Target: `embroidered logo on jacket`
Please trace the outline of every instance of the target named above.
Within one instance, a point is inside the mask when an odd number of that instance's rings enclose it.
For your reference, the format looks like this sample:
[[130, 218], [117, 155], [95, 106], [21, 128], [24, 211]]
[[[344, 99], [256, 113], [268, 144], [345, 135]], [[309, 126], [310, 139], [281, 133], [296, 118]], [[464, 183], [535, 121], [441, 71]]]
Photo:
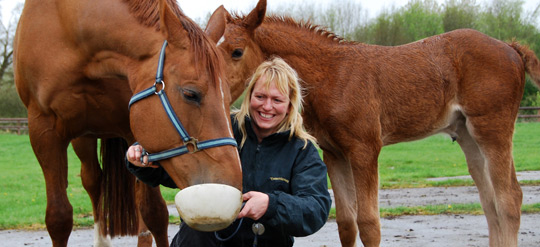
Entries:
[[288, 183], [289, 183], [289, 180], [286, 179], [281, 177], [271, 177], [269, 178], [273, 181], [282, 181]]

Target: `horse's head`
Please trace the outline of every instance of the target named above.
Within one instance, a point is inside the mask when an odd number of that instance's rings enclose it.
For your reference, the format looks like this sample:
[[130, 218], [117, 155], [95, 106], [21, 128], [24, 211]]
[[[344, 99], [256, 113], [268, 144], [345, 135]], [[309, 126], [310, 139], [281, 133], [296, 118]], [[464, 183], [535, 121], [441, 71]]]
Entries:
[[255, 38], [255, 31], [263, 22], [266, 12], [266, 0], [260, 0], [256, 7], [246, 17], [242, 18], [233, 17], [222, 5], [212, 14], [206, 28], [206, 33], [216, 42], [223, 55], [226, 62], [228, 79], [231, 90], [232, 99], [236, 99], [242, 93], [245, 88], [247, 80], [253, 73], [258, 66], [265, 60], [265, 56], [262, 51]]
[[[215, 46], [198, 26], [182, 14], [176, 14], [161, 0], [160, 13], [160, 31], [157, 35], [162, 35], [150, 57], [141, 58], [141, 66], [133, 66], [135, 70], [128, 79], [132, 89], [135, 94], [130, 103], [130, 125], [135, 138], [147, 151], [151, 160], [159, 161], [160, 165], [166, 170], [178, 187], [182, 189], [189, 186], [208, 183], [215, 183], [229, 185], [241, 191], [242, 179], [240, 162], [231, 128], [229, 112], [230, 96], [222, 66], [223, 59]], [[214, 207], [222, 207], [221, 202], [206, 202]], [[199, 228], [203, 230], [212, 230], [215, 228]], [[239, 198], [234, 199], [241, 203], [241, 193]], [[200, 189], [199, 193], [207, 193]]]

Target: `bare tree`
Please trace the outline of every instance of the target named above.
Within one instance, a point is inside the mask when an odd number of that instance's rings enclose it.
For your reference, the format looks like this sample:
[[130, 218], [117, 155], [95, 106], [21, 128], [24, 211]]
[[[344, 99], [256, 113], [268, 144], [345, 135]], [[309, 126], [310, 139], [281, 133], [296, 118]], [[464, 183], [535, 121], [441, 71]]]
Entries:
[[308, 2], [308, 1], [293, 1], [283, 4], [274, 11], [269, 11], [279, 15], [288, 15], [298, 20], [310, 21], [313, 25], [319, 25], [327, 28], [331, 31], [344, 38], [351, 39], [351, 35], [358, 26], [361, 26], [366, 24], [368, 20], [368, 14], [367, 10], [363, 8], [361, 4], [350, 0], [335, 0], [328, 4]]
[[[10, 18], [2, 18], [0, 13], [0, 100], [0, 117], [27, 117], [27, 111], [20, 99], [15, 88], [13, 74], [13, 40], [18, 22], [22, 9], [23, 4], [19, 3], [11, 12]], [[5, 3], [6, 0], [0, 1]]]
[[0, 18], [0, 78], [1, 80], [9, 69], [10, 69], [13, 62], [13, 40], [15, 33], [19, 17], [22, 11], [23, 4], [19, 3], [12, 11], [11, 17], [6, 21], [3, 20], [3, 18]]

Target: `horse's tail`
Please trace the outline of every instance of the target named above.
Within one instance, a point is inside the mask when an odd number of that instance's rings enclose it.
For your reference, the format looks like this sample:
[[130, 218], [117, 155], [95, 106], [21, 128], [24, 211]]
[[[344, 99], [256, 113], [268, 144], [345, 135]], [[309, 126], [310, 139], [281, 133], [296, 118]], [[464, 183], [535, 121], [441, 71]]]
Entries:
[[138, 212], [135, 200], [135, 177], [126, 169], [125, 160], [125, 154], [128, 148], [127, 142], [121, 138], [101, 139], [101, 150], [103, 177], [102, 186], [101, 185], [102, 198], [98, 207], [100, 211], [99, 216], [99, 220], [103, 234], [108, 234], [112, 237], [117, 236], [136, 235], [138, 230]]
[[540, 88], [540, 62], [534, 52], [527, 47], [519, 44], [517, 41], [512, 41], [509, 45], [520, 55], [524, 63], [525, 67], [525, 72], [529, 74], [530, 78], [531, 78], [538, 88]]

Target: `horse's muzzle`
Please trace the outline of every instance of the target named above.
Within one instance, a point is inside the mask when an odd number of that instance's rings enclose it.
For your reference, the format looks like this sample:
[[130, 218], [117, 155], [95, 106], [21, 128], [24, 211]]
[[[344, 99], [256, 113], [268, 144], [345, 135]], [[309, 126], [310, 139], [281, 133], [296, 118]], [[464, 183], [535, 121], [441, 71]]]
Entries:
[[242, 200], [242, 193], [237, 189], [229, 185], [208, 183], [204, 184], [194, 185], [181, 190], [175, 197], [175, 204], [181, 218], [187, 225], [196, 230], [209, 232], [223, 229], [230, 225], [236, 218], [241, 208]]

